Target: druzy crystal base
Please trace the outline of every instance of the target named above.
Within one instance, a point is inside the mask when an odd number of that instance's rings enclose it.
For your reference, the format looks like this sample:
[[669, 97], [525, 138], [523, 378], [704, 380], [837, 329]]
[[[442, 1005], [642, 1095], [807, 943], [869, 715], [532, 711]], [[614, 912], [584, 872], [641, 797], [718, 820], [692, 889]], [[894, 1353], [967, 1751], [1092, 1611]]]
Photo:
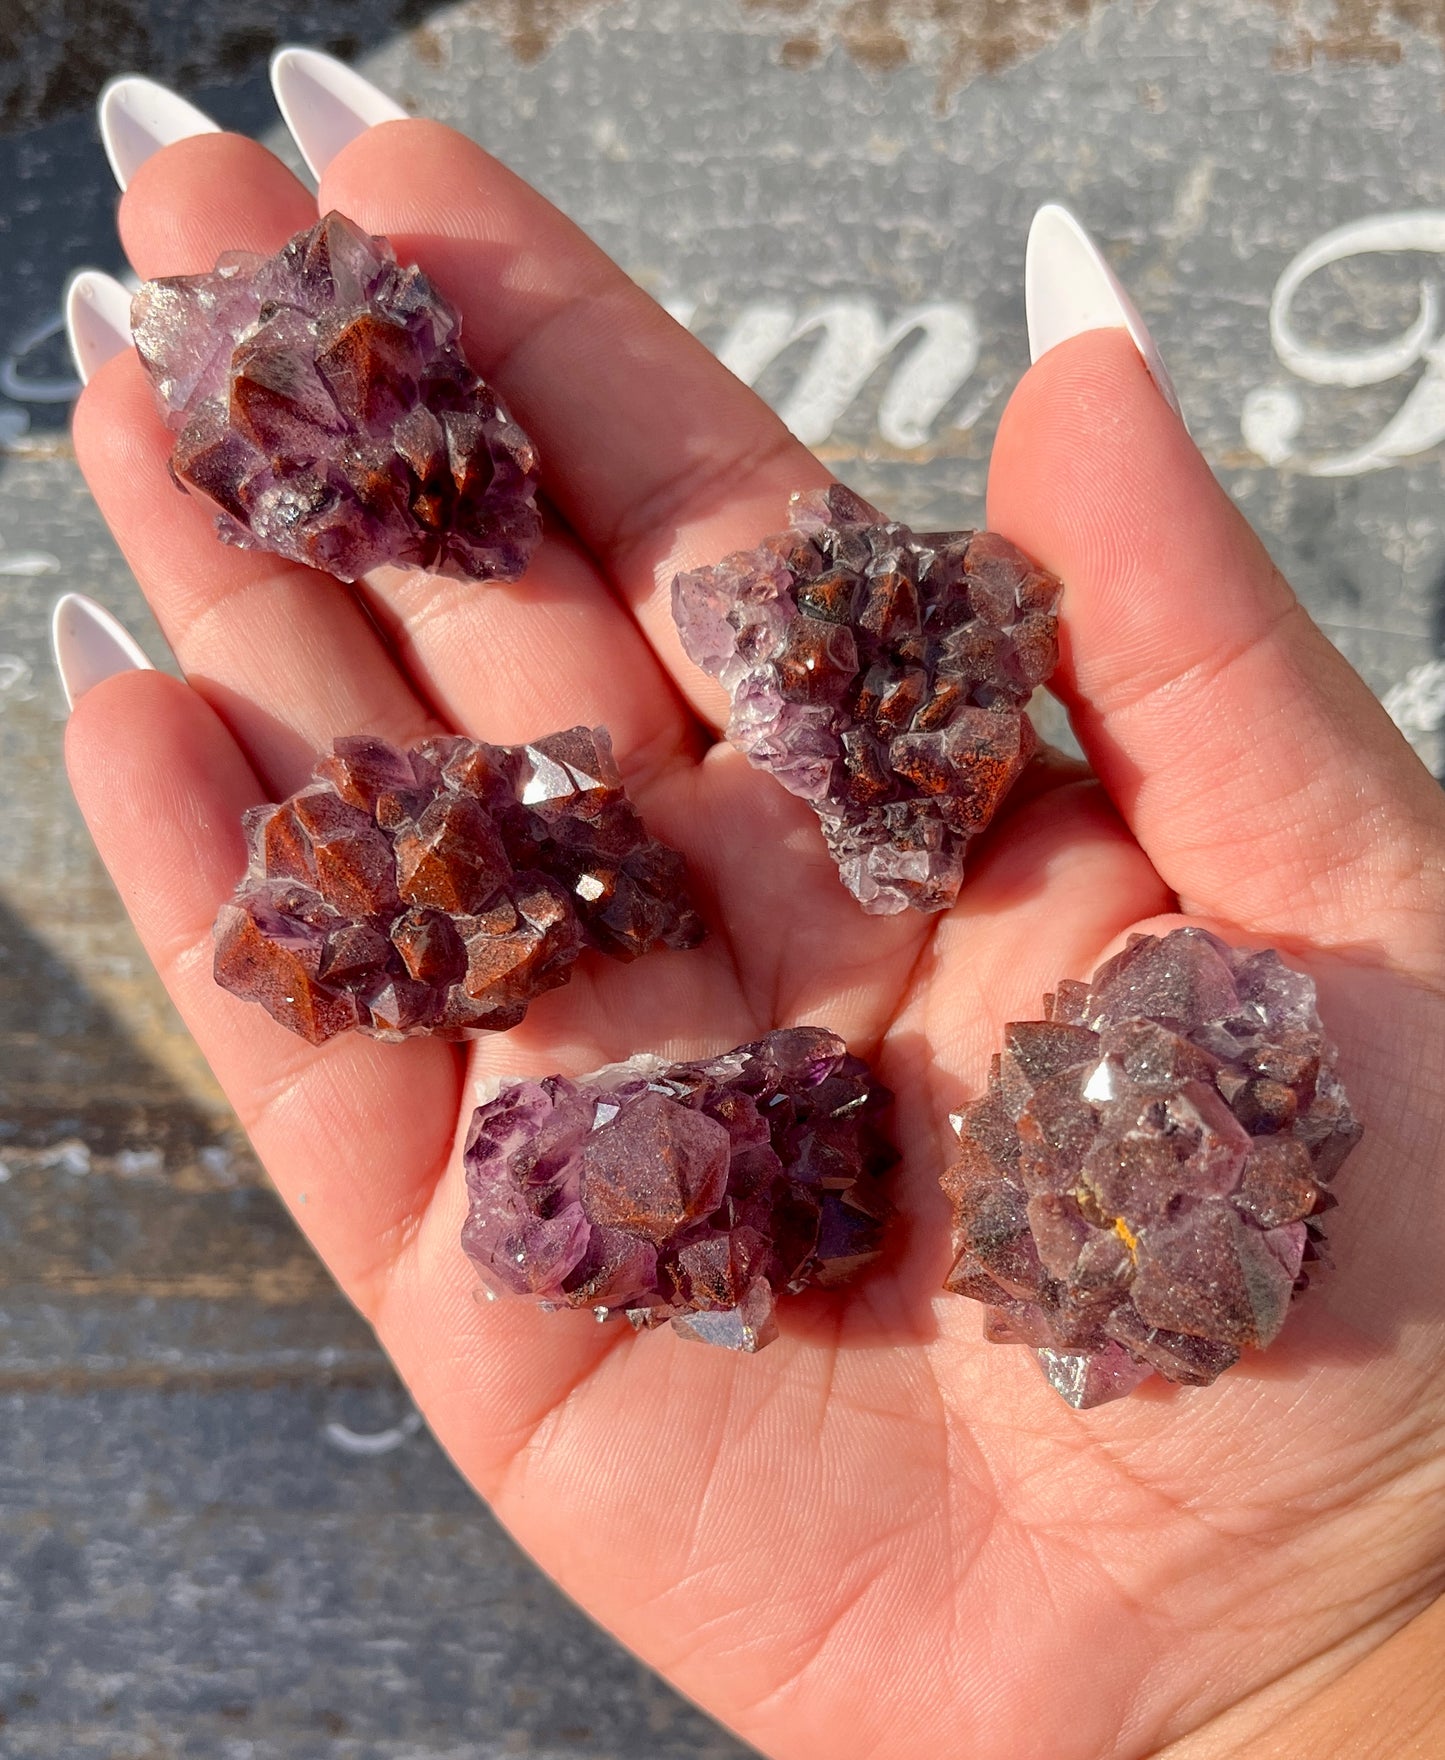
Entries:
[[311, 784], [279, 805], [255, 808], [246, 816], [250, 869], [215, 925], [215, 976], [222, 987], [262, 1005], [280, 1023], [316, 1044], [350, 1028], [391, 1041], [418, 1034], [454, 1038], [518, 1025], [535, 996], [566, 982], [575, 960], [589, 946], [626, 962], [656, 947], [691, 948], [705, 933], [689, 899], [683, 858], [651, 837], [624, 792], [606, 730], [577, 727], [519, 747], [496, 747], [458, 737], [437, 737], [406, 752], [364, 735], [342, 739], [317, 766]]
[[1269, 1346], [1322, 1252], [1322, 1215], [1335, 1204], [1328, 1185], [1359, 1136], [1317, 1013], [1314, 983], [1270, 952], [1241, 952], [1199, 929], [1179, 929], [1164, 937], [1138, 936], [1087, 983], [1065, 982], [1046, 1002], [1046, 1020], [1010, 1024], [984, 1096], [958, 1116], [959, 1158], [942, 1180], [954, 1207], [955, 1263], [946, 1287], [985, 1304], [987, 1338], [1034, 1348], [1048, 1380], [1071, 1405], [1087, 1408], [1124, 1395], [1154, 1372], [1176, 1383], [1209, 1384], [1247, 1350]]
[[793, 497], [791, 529], [714, 566], [679, 575], [673, 585], [673, 614], [688, 656], [727, 687], [733, 702], [726, 735], [741, 752], [814, 808], [845, 885], [870, 914], [945, 910], [958, 896], [968, 842], [987, 825], [1038, 744], [1023, 705], [1056, 666], [1058, 582], [1000, 536], [988, 532], [916, 533], [882, 515], [842, 485]]
[[690, 1338], [751, 1353], [775, 1337], [774, 1306], [779, 1294], [842, 1281], [877, 1255], [888, 1207], [880, 1180], [895, 1158], [881, 1121], [891, 1096], [839, 1038], [821, 1028], [783, 1029], [717, 1058], [673, 1065], [646, 1055], [575, 1080], [560, 1076], [509, 1083], [474, 1113], [464, 1157], [470, 1207], [461, 1242], [494, 1293], [529, 1297], [545, 1306], [593, 1309], [600, 1320], [625, 1315], [639, 1329], [667, 1322]]
[[390, 246], [333, 211], [269, 259], [249, 252], [228, 252], [209, 274], [165, 278], [144, 284], [132, 304], [134, 338], [168, 425], [178, 432], [170, 468], [177, 482], [215, 507], [217, 532], [227, 543], [272, 551], [350, 581], [387, 562], [469, 579], [516, 580], [540, 539], [534, 448], [491, 389], [469, 368], [459, 346], [460, 318], [417, 267], [399, 267]]

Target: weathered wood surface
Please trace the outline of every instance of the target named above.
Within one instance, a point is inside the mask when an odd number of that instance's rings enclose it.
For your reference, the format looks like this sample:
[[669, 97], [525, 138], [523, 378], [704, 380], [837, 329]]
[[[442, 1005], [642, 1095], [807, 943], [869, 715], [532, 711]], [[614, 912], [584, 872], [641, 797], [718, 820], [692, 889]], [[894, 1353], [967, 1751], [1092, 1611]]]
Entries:
[[[118, 268], [110, 185], [85, 107], [116, 56], [180, 82], [231, 125], [270, 128], [261, 63], [280, 26], [324, 42], [336, 9], [245, 0], [114, 0], [65, 28], [42, 0], [19, 0], [0, 27], [0, 764], [0, 1753], [25, 1760], [318, 1755], [328, 1760], [734, 1756], [742, 1751], [599, 1634], [519, 1556], [413, 1422], [387, 1365], [280, 1211], [125, 926], [60, 780], [63, 709], [45, 655], [46, 609], [62, 584], [96, 593], [161, 653], [157, 634], [78, 480], [63, 432], [69, 372], [51, 325], [65, 274], [86, 263]], [[1196, 438], [1314, 609], [1435, 764], [1445, 770], [1445, 506], [1439, 491], [1445, 400], [1423, 347], [1377, 383], [1349, 385], [1348, 358], [1407, 329], [1445, 233], [1440, 43], [1381, 4], [1192, 0], [999, 8], [805, 0], [519, 0], [434, 13], [393, 0], [367, 0], [331, 39], [411, 103], [463, 125], [540, 184], [766, 394], [856, 485], [931, 526], [976, 518], [996, 412], [1024, 363], [1020, 282], [1025, 224], [1037, 201], [1058, 194], [1078, 204], [1129, 279], [1173, 368]], [[1351, 223], [1350, 256], [1308, 280], [1284, 315], [1305, 352], [1271, 344], [1270, 295], [1297, 251]], [[1368, 223], [1396, 211], [1414, 217], [1382, 247]], [[354, 1437], [392, 1433], [386, 1452], [358, 1453]]]

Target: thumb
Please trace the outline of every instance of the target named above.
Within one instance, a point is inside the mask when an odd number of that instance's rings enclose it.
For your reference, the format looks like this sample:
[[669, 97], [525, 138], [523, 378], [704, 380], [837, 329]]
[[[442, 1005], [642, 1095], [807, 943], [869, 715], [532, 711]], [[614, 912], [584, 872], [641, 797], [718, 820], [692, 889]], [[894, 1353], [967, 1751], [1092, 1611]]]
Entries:
[[989, 474], [989, 522], [1065, 580], [1063, 657], [1055, 683], [1091, 763], [1182, 909], [1264, 936], [1341, 947], [1371, 944], [1404, 969], [1445, 975], [1445, 797], [1360, 679], [1305, 612], [1256, 537], [1214, 478], [1125, 329], [1091, 329], [1048, 350], [1021, 382], [1003, 418]]

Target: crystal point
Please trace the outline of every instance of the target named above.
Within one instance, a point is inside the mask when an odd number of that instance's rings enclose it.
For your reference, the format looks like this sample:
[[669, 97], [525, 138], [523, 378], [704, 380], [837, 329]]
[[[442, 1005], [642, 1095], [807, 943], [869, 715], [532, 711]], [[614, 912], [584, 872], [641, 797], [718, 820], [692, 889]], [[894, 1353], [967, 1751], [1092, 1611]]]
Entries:
[[471, 580], [520, 578], [540, 538], [534, 449], [490, 387], [469, 368], [458, 345], [458, 315], [416, 267], [400, 267], [391, 248], [334, 211], [289, 241], [274, 258], [231, 251], [209, 273], [148, 281], [134, 297], [132, 319], [135, 341], [168, 425], [178, 433], [170, 469], [178, 484], [214, 505], [218, 533], [227, 543], [271, 551], [351, 581], [381, 564], [395, 563]]
[[[368, 735], [341, 739], [316, 766], [312, 783], [284, 802], [247, 813], [250, 868], [215, 925], [215, 976], [224, 987], [265, 1007], [281, 1024], [317, 1044], [351, 1027], [390, 1041], [421, 1034], [450, 1038], [516, 1026], [534, 997], [567, 981], [573, 963], [588, 946], [626, 962], [655, 947], [695, 947], [705, 932], [689, 898], [683, 858], [651, 837], [623, 789], [606, 730], [578, 727], [523, 747], [495, 747], [458, 737], [437, 737], [404, 752]], [[529, 799], [528, 783], [540, 758], [567, 757], [569, 784], [541, 799]], [[690, 1187], [678, 1203], [697, 1200]]]
[[954, 1264], [946, 1287], [985, 1304], [988, 1339], [1033, 1347], [1050, 1385], [1078, 1409], [1121, 1397], [1153, 1372], [1178, 1383], [1208, 1384], [1249, 1350], [1272, 1344], [1323, 1249], [1322, 1215], [1335, 1203], [1328, 1184], [1360, 1135], [1333, 1067], [1309, 978], [1284, 966], [1275, 953], [1236, 950], [1204, 930], [1185, 928], [1161, 937], [1137, 935], [1086, 984], [1066, 981], [1046, 1003], [1046, 1021], [1011, 1023], [984, 1096], [957, 1115], [959, 1156], [942, 1181], [954, 1207]]
[[917, 533], [884, 517], [842, 484], [793, 497], [791, 530], [711, 567], [678, 575], [673, 585], [673, 610], [684, 647], [693, 661], [724, 684], [733, 699], [727, 737], [753, 762], [814, 807], [844, 883], [870, 914], [946, 910], [958, 895], [967, 842], [987, 825], [1038, 745], [1023, 705], [1056, 666], [1058, 582], [996, 533]]
[[491, 1288], [557, 1306], [592, 1309], [602, 1319], [624, 1314], [640, 1330], [669, 1321], [687, 1338], [753, 1353], [776, 1337], [775, 1302], [780, 1293], [842, 1282], [877, 1256], [889, 1208], [881, 1181], [895, 1157], [882, 1123], [891, 1096], [835, 1034], [807, 1027], [780, 1030], [716, 1058], [672, 1064], [644, 1055], [575, 1080], [560, 1075], [507, 1084], [474, 1112], [464, 1156], [469, 1203], [462, 1244]]

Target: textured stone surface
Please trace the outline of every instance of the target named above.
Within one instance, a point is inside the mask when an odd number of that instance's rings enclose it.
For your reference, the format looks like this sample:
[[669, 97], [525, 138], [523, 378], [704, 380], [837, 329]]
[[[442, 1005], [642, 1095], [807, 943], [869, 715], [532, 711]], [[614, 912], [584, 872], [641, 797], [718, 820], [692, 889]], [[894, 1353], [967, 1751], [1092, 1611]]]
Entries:
[[685, 1336], [743, 1351], [759, 1350], [777, 1334], [772, 1313], [778, 1294], [841, 1282], [877, 1255], [888, 1207], [880, 1181], [895, 1157], [881, 1120], [892, 1096], [838, 1037], [818, 1027], [782, 1029], [716, 1058], [672, 1065], [648, 1054], [575, 1080], [560, 1076], [510, 1083], [474, 1113], [464, 1155], [470, 1207], [462, 1243], [492, 1289], [556, 1306], [593, 1309], [602, 1317], [625, 1316], [640, 1329], [670, 1320]]
[[312, 784], [279, 805], [256, 808], [246, 815], [251, 867], [216, 923], [215, 977], [226, 988], [261, 1005], [284, 1026], [317, 1044], [351, 1027], [390, 1041], [418, 1034], [451, 1038], [518, 1025], [534, 997], [566, 982], [575, 959], [589, 946], [626, 962], [655, 947], [691, 948], [705, 933], [688, 896], [683, 858], [652, 838], [626, 797], [605, 730], [577, 727], [518, 747], [495, 747], [457, 737], [437, 737], [405, 752], [367, 736], [344, 737], [316, 767]]
[[850, 490], [838, 485], [793, 497], [791, 529], [713, 566], [677, 575], [672, 607], [685, 650], [696, 663], [723, 683], [733, 700], [727, 736], [749, 759], [814, 808], [845, 885], [868, 913], [945, 910], [958, 895], [968, 841], [986, 826], [1037, 746], [1024, 705], [1056, 665], [1059, 582], [996, 533], [917, 533], [884, 517]]
[[391, 247], [333, 211], [268, 258], [242, 251], [226, 253], [211, 273], [147, 281], [134, 298], [132, 316], [136, 344], [169, 425], [178, 432], [170, 466], [177, 483], [216, 507], [216, 532], [229, 544], [269, 550], [351, 581], [383, 563], [411, 566], [466, 579], [517, 579], [540, 538], [534, 448], [491, 390], [469, 367], [459, 345], [460, 319], [418, 268], [398, 266]]
[[955, 1208], [955, 1263], [946, 1287], [986, 1304], [986, 1336], [1035, 1348], [1049, 1382], [1073, 1405], [1085, 1408], [1126, 1393], [1155, 1370], [1171, 1381], [1206, 1385], [1237, 1361], [1242, 1350], [1269, 1346], [1322, 1252], [1322, 1216], [1336, 1202], [1327, 1188], [1359, 1136], [1318, 1017], [1313, 982], [1269, 952], [1245, 953], [1198, 929], [1180, 929], [1165, 937], [1137, 936], [1087, 984], [1066, 980], [1046, 1003], [1046, 1021], [1011, 1023], [984, 1097], [959, 1116], [960, 1154], [942, 1182]]

